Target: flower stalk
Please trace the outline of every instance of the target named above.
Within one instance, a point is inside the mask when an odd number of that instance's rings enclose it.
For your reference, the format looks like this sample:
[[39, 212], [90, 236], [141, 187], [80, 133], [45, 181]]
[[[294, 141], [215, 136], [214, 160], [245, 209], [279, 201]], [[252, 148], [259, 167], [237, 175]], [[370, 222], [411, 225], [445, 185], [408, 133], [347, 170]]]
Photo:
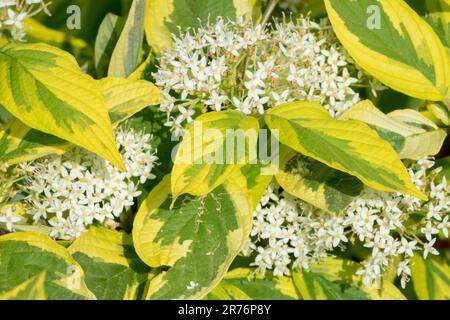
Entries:
[[279, 2], [281, 0], [270, 0], [270, 1], [267, 7], [263, 16], [261, 24], [264, 26], [266, 25], [270, 18], [270, 15], [271, 17], [273, 11]]

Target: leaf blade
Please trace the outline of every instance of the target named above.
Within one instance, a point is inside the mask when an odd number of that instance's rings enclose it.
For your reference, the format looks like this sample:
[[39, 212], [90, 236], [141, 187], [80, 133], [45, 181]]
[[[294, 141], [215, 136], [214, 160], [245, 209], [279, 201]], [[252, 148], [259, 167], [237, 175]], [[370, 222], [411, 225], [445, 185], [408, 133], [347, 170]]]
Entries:
[[115, 48], [112, 54], [108, 71], [108, 77], [128, 77], [137, 67], [139, 63], [139, 57], [144, 36], [145, 10], [146, 0], [134, 0], [130, 9], [129, 14]]
[[426, 197], [413, 184], [406, 169], [389, 143], [381, 139], [376, 132], [360, 121], [333, 119], [323, 107], [316, 103], [308, 102], [293, 102], [273, 108], [264, 117], [270, 130], [279, 130], [280, 142], [291, 147], [298, 152], [321, 162], [332, 168], [354, 175], [367, 185], [376, 189], [393, 192], [402, 192], [422, 198]]
[[112, 131], [111, 123], [106, 110], [105, 102], [93, 79], [81, 72], [74, 58], [63, 51], [43, 44], [10, 44], [0, 49], [0, 68], [5, 76], [0, 79], [0, 103], [17, 118], [27, 125], [39, 131], [57, 136], [87, 149], [108, 160], [119, 168], [123, 168], [122, 160], [116, 147]]
[[[370, 0], [354, 1], [326, 0], [325, 4], [333, 29], [344, 46], [359, 65], [386, 85], [396, 90], [417, 98], [438, 101], [442, 101], [449, 95], [450, 81], [450, 66], [444, 47], [432, 28], [415, 13], [403, 0]], [[373, 26], [369, 29], [368, 22], [370, 18], [379, 20], [379, 24]]]
[[133, 240], [137, 252], [141, 259], [152, 267], [169, 266], [168, 270], [159, 274], [150, 282], [147, 299], [197, 299], [202, 297], [212, 290], [225, 274], [232, 261], [242, 248], [250, 232], [252, 218], [251, 199], [240, 186], [231, 182], [218, 188], [206, 196], [202, 197], [183, 196], [178, 199], [175, 204], [171, 205], [173, 200], [170, 195], [170, 176], [167, 176], [151, 193], [141, 206], [135, 220], [133, 230]]

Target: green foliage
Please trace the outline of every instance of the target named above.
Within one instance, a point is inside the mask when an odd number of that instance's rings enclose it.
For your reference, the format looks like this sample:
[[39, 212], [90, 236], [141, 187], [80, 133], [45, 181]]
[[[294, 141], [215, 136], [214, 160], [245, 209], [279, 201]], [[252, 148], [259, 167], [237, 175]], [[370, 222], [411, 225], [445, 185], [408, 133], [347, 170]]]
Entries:
[[287, 147], [283, 147], [280, 156], [280, 168], [276, 174], [277, 181], [283, 189], [292, 195], [297, 197], [321, 209], [332, 212], [338, 212], [347, 207], [364, 189], [364, 185], [355, 177], [348, 174], [331, 168], [319, 162], [298, 154], [293, 150]]
[[269, 111], [265, 117], [268, 127], [272, 130], [279, 130], [280, 142], [292, 148], [298, 152], [321, 162], [331, 167], [348, 173], [357, 177], [367, 185], [383, 191], [398, 191], [421, 198], [425, 197], [413, 185], [403, 165], [395, 152], [387, 142], [379, 137], [377, 133], [361, 122], [349, 120], [334, 120], [325, 109], [316, 103], [302, 102], [295, 102], [276, 107]]
[[138, 67], [144, 33], [144, 28], [145, 8], [146, 0], [134, 0], [129, 12], [129, 14], [113, 52], [111, 58], [108, 71], [108, 76], [113, 77], [127, 77]]
[[141, 261], [135, 253], [131, 236], [118, 232], [105, 229], [92, 228], [73, 243], [68, 249], [73, 258], [78, 262], [85, 272], [85, 281], [86, 285], [97, 298], [103, 300], [132, 300], [141, 299], [150, 273], [150, 268]]
[[251, 201], [237, 185], [231, 182], [202, 197], [183, 196], [175, 200], [170, 194], [170, 176], [167, 176], [150, 194], [141, 206], [134, 223], [133, 232], [133, 240], [139, 257], [149, 265], [153, 267], [169, 266], [170, 268], [156, 276], [150, 283], [147, 298], [154, 299], [161, 299], [200, 298], [209, 292], [220, 281], [235, 257], [242, 248], [250, 232], [251, 214]]
[[72, 258], [67, 250], [46, 236], [35, 233], [16, 233], [0, 236], [0, 296], [4, 295], [8, 298], [13, 298], [20, 294], [23, 294], [23, 289], [27, 292], [39, 290], [32, 287], [38, 285], [44, 293], [40, 292], [40, 297], [44, 294], [47, 299], [94, 299], [95, 297], [87, 288], [84, 281], [84, 272], [77, 262]]
[[[379, 290], [367, 287], [356, 273], [367, 260], [356, 239], [332, 252], [333, 258], [322, 259], [308, 268], [289, 270], [291, 275], [277, 276], [249, 267], [240, 256], [252, 229], [253, 215], [271, 182], [290, 195], [332, 215], [341, 213], [368, 187], [378, 191], [403, 193], [425, 200], [426, 196], [414, 186], [404, 163], [439, 155], [443, 148], [450, 123], [450, 3], [446, 0], [417, 1], [413, 0], [306, 0], [297, 7], [299, 14], [310, 12], [312, 18], [328, 16], [338, 39], [361, 68], [391, 88], [379, 97], [357, 103], [338, 118], [332, 118], [325, 107], [316, 102], [296, 101], [272, 107], [263, 115], [232, 110], [206, 112], [202, 105], [196, 106], [198, 116], [186, 127], [184, 136], [178, 140], [168, 127], [166, 114], [158, 109], [165, 96], [152, 82], [152, 72], [158, 69], [158, 57], [174, 45], [172, 35], [196, 28], [219, 17], [234, 20], [241, 16], [259, 22], [272, 12], [262, 13], [260, 0], [157, 0], [69, 1], [82, 9], [82, 29], [69, 31], [66, 26], [68, 1], [54, 0], [51, 7], [52, 17], [41, 14], [25, 21], [26, 43], [8, 41], [0, 35], [0, 175], [8, 170], [7, 165], [23, 164], [50, 155], [63, 155], [75, 144], [94, 153], [123, 170], [124, 162], [118, 151], [113, 132], [120, 124], [149, 134], [159, 162], [153, 173], [157, 178], [141, 187], [138, 205], [127, 207], [119, 224], [106, 230], [99, 221], [77, 239], [58, 242], [45, 235], [47, 229], [23, 224], [11, 233], [0, 236], [0, 299], [52, 300], [57, 299], [126, 299], [321, 300], [406, 299], [396, 284], [396, 261], [389, 261], [391, 269]], [[446, 261], [414, 255], [411, 266], [412, 296], [422, 299], [450, 299], [450, 269]], [[266, 163], [259, 153], [269, 143], [257, 134], [260, 129], [267, 129], [281, 148], [272, 151], [272, 161], [279, 155], [279, 163]], [[367, 7], [378, 5], [381, 27], [367, 32]], [[439, 174], [450, 179], [450, 161], [448, 157], [436, 161], [444, 168]], [[20, 186], [20, 194], [13, 199], [22, 206], [31, 205], [23, 198], [26, 193]], [[0, 215], [14, 204], [0, 202]], [[236, 71], [249, 62], [245, 59], [236, 61]], [[419, 213], [407, 212], [413, 225]], [[417, 230], [414, 238], [421, 242], [425, 235]], [[244, 142], [244, 153], [239, 147], [239, 142]], [[280, 9], [276, 12], [281, 16], [287, 12]]]
[[450, 300], [450, 268], [448, 264], [435, 258], [425, 259], [417, 255], [413, 259], [413, 264], [411, 270], [414, 289], [417, 296], [420, 300]]
[[308, 300], [367, 300], [371, 299], [394, 300], [401, 300], [405, 298], [398, 289], [391, 283], [386, 281], [383, 288], [379, 290], [369, 288], [361, 284], [361, 280], [354, 274], [359, 265], [351, 261], [335, 259], [328, 259], [318, 265], [312, 266], [310, 271], [297, 271], [293, 274], [293, 278], [295, 285], [303, 299]]

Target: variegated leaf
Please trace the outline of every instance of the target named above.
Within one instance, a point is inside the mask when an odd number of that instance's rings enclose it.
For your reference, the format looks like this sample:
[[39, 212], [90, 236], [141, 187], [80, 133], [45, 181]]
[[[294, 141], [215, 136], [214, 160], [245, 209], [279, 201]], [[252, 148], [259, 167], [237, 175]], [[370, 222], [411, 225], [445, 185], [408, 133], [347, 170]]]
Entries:
[[38, 281], [42, 273], [45, 272], [44, 286], [45, 290], [46, 298], [50, 300], [56, 299], [60, 300], [71, 299], [95, 299], [95, 296], [87, 288], [85, 282], [85, 276], [83, 271], [79, 264], [72, 258], [67, 249], [59, 245], [47, 236], [41, 234], [30, 232], [16, 232], [0, 236], [0, 295], [10, 293], [31, 279]]
[[425, 7], [424, 18], [430, 25], [434, 30], [439, 37], [446, 49], [448, 58], [450, 59], [450, 0], [428, 0], [426, 1], [422, 1]]
[[364, 186], [359, 179], [344, 172], [336, 170], [327, 166], [322, 163], [302, 155], [287, 147], [283, 147], [280, 156], [280, 168], [275, 176], [278, 182], [283, 189], [292, 195], [297, 197], [313, 205], [318, 208], [331, 212], [338, 212], [347, 207], [363, 190]]
[[163, 100], [163, 97], [159, 89], [153, 83], [143, 80], [132, 80], [116, 78], [106, 78], [99, 81], [100, 89], [105, 99], [113, 126], [116, 127], [123, 122], [146, 107], [160, 104]]
[[207, 298], [211, 300], [298, 300], [300, 297], [291, 278], [286, 276], [280, 277], [274, 277], [267, 274], [266, 276], [261, 276], [255, 269], [249, 268], [239, 268], [228, 272], [219, 284], [208, 294]]
[[[54, 136], [45, 134], [31, 128], [22, 123], [18, 119], [14, 119], [6, 124], [4, 128], [0, 129], [0, 160], [13, 164], [36, 159], [49, 154], [62, 154], [70, 147], [69, 143]], [[162, 96], [159, 90], [152, 83], [141, 80], [129, 80], [117, 78], [106, 78], [101, 80], [97, 83], [104, 97], [109, 113], [114, 128], [133, 115], [148, 106], [158, 104], [162, 101]]]
[[106, 76], [108, 71], [110, 60], [125, 23], [125, 19], [109, 12], [105, 17], [100, 25], [95, 42], [94, 55], [94, 59], [96, 71], [96, 75], [102, 77]]
[[419, 255], [416, 254], [411, 261], [411, 277], [415, 293], [420, 300], [450, 300], [450, 266], [443, 261], [430, 257], [424, 259]]
[[389, 87], [406, 94], [417, 98], [437, 101], [441, 101], [450, 98], [450, 63], [443, 45], [438, 36], [428, 24], [402, 0], [325, 0], [328, 15], [338, 38], [358, 64]]
[[43, 44], [10, 44], [0, 48], [0, 100], [0, 104], [23, 123], [32, 128], [56, 136], [85, 148], [108, 160], [119, 168], [123, 168], [122, 160], [116, 146], [109, 117], [104, 99], [94, 80], [87, 75], [82, 73], [73, 57], [62, 50]]
[[128, 77], [136, 69], [139, 64], [139, 60], [144, 36], [144, 31], [146, 0], [134, 0], [129, 11], [128, 17], [118, 41], [111, 57], [108, 73], [108, 77]]
[[6, 123], [4, 127], [0, 129], [0, 161], [6, 162], [10, 164], [16, 164], [30, 161], [49, 154], [62, 154], [66, 152], [70, 144], [63, 140], [54, 136], [32, 129], [21, 122], [17, 119], [14, 118]]
[[127, 77], [127, 79], [132, 80], [151, 79], [152, 77], [152, 70], [154, 66], [156, 63], [156, 58], [152, 51], [150, 52], [144, 62], [143, 62], [138, 66], [134, 72]]
[[134, 223], [133, 232], [133, 241], [139, 257], [150, 266], [157, 267], [164, 266], [170, 268], [151, 279], [147, 299], [195, 299], [203, 297], [218, 284], [227, 271], [233, 260], [242, 248], [251, 230], [252, 222], [251, 197], [237, 182], [231, 181], [202, 197], [195, 197], [187, 195], [178, 197], [175, 202], [170, 193], [170, 176], [167, 176], [150, 194], [140, 207]]
[[42, 271], [41, 273], [25, 281], [9, 291], [8, 292], [0, 293], [0, 300], [46, 300], [45, 287], [45, 276], [46, 272]]
[[150, 268], [141, 261], [134, 251], [131, 235], [102, 228], [98, 228], [92, 227], [72, 244], [68, 249], [72, 256], [81, 266], [85, 273], [85, 281], [87, 286], [99, 300], [136, 300], [141, 299], [143, 294], [146, 283], [149, 276]]
[[403, 294], [391, 283], [385, 280], [381, 290], [374, 288], [369, 288], [363, 285], [360, 278], [355, 275], [356, 271], [363, 266], [352, 261], [333, 258], [328, 258], [323, 261], [310, 266], [310, 270], [306, 271], [294, 271], [293, 274], [294, 283], [304, 300], [405, 300]]
[[248, 163], [256, 157], [256, 150], [259, 125], [257, 119], [252, 117], [247, 117], [239, 111], [212, 112], [201, 115], [188, 127], [176, 155], [172, 172], [171, 190], [175, 197], [185, 193], [199, 196], [207, 194], [225, 181], [231, 173]]
[[267, 165], [252, 164], [248, 164], [237, 170], [233, 171], [230, 175], [227, 180], [232, 180], [239, 184], [243, 188], [250, 194], [252, 201], [252, 209], [255, 210], [270, 183], [273, 179], [273, 174], [269, 171], [265, 171], [266, 169], [270, 170]]
[[429, 103], [424, 111], [421, 111], [421, 114], [438, 124], [446, 126], [450, 126], [450, 108], [445, 107], [442, 103]]
[[409, 159], [418, 160], [430, 156], [434, 156], [440, 151], [446, 137], [446, 132], [438, 127], [431, 121], [416, 111], [411, 109], [398, 110], [386, 115], [376, 108], [371, 101], [365, 100], [353, 106], [339, 118], [345, 120], [351, 119], [358, 120], [366, 123], [373, 129], [385, 140], [391, 144], [401, 159]]
[[353, 120], [337, 120], [332, 118], [324, 107], [314, 102], [293, 102], [273, 108], [265, 116], [266, 123], [271, 130], [278, 130], [280, 142], [302, 154], [324, 163], [328, 166], [355, 176], [367, 185], [375, 189], [391, 192], [400, 192], [416, 196], [420, 198], [427, 198], [413, 184], [405, 167], [390, 144], [379, 137], [377, 133], [362, 122]]

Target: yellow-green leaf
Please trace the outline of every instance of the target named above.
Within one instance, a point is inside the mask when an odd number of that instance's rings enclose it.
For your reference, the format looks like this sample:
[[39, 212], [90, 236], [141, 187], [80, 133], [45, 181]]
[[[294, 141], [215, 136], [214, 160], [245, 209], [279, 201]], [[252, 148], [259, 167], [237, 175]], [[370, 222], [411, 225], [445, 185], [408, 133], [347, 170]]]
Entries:
[[333, 169], [313, 159], [306, 157], [287, 147], [283, 146], [280, 155], [280, 167], [275, 176], [279, 184], [287, 192], [313, 205], [318, 208], [331, 212], [338, 212], [347, 207], [363, 190], [364, 186], [359, 179], [344, 172]]
[[10, 44], [0, 48], [0, 72], [2, 76], [0, 80], [0, 104], [23, 123], [32, 128], [56, 136], [85, 148], [108, 160], [119, 168], [123, 168], [122, 160], [116, 146], [111, 124], [104, 99], [94, 80], [81, 72], [74, 58], [69, 54], [59, 49], [43, 44]]
[[153, 83], [143, 80], [131, 80], [119, 78], [106, 78], [99, 81], [100, 89], [105, 99], [110, 117], [114, 127], [115, 127], [132, 116], [146, 107], [160, 104], [163, 100], [163, 97], [159, 89]]
[[360, 121], [350, 120], [337, 120], [332, 118], [324, 107], [316, 103], [310, 102], [293, 102], [273, 108], [265, 116], [266, 123], [271, 130], [278, 130], [281, 143], [305, 155], [321, 162], [328, 166], [355, 176], [367, 185], [375, 189], [390, 192], [399, 192], [416, 196], [420, 198], [427, 198], [413, 184], [405, 167], [392, 147], [388, 142], [380, 138], [376, 132]]
[[294, 283], [299, 291], [304, 300], [402, 300], [406, 300], [402, 293], [391, 283], [384, 280], [382, 290], [369, 288], [363, 285], [360, 278], [354, 273], [362, 266], [352, 261], [333, 258], [328, 258], [318, 263], [311, 265], [309, 271], [294, 271], [293, 274]]
[[25, 281], [8, 292], [0, 293], [0, 300], [46, 300], [45, 289], [45, 276], [46, 272], [42, 271], [41, 273]]
[[239, 268], [228, 272], [219, 284], [209, 293], [207, 298], [211, 300], [298, 300], [300, 297], [294, 285], [293, 280], [289, 277], [274, 277], [268, 274], [263, 276], [254, 269], [250, 268]]
[[233, 180], [246, 190], [251, 197], [252, 201], [252, 209], [255, 210], [270, 183], [273, 179], [273, 174], [265, 171], [269, 169], [269, 165], [253, 164], [248, 164], [237, 170], [233, 171], [230, 175], [227, 180]]
[[107, 75], [111, 57], [125, 23], [125, 19], [114, 14], [108, 13], [103, 20], [99, 27], [97, 35], [95, 42], [94, 57], [95, 66], [96, 70], [96, 75], [102, 77]]
[[443, 45], [438, 36], [428, 24], [402, 0], [325, 0], [326, 8], [335, 33], [344, 46], [359, 65], [372, 75], [391, 88], [417, 98], [437, 101], [441, 101], [450, 97], [450, 63]]
[[427, 110], [423, 112], [421, 113], [428, 117], [427, 111], [431, 114], [431, 119], [434, 119], [437, 123], [442, 124], [446, 126], [450, 126], [450, 110], [442, 104], [440, 103], [431, 103], [427, 105]]
[[423, 1], [425, 6], [425, 13], [424, 18], [430, 25], [434, 30], [439, 37], [443, 44], [446, 48], [448, 58], [450, 59], [450, 0], [426, 0], [428, 1]]
[[425, 260], [421, 256], [416, 254], [411, 261], [411, 277], [415, 292], [417, 296], [420, 300], [450, 300], [450, 267], [448, 264], [433, 257], [429, 257]]
[[13, 291], [31, 279], [39, 277], [45, 271], [45, 278], [44, 283], [46, 298], [51, 300], [56, 299], [60, 300], [71, 299], [95, 299], [95, 296], [88, 289], [84, 281], [85, 277], [83, 270], [77, 262], [72, 258], [67, 249], [61, 246], [47, 236], [38, 233], [28, 232], [16, 232], [0, 236], [0, 295]]
[[133, 0], [129, 13], [121, 34], [111, 57], [108, 73], [108, 77], [127, 77], [135, 70], [138, 65], [144, 36], [144, 26], [145, 16], [146, 0]]
[[353, 106], [339, 118], [345, 120], [351, 119], [358, 120], [366, 123], [373, 129], [385, 140], [391, 144], [401, 159], [410, 159], [417, 160], [436, 155], [440, 151], [446, 137], [446, 132], [438, 127], [431, 121], [416, 111], [411, 109], [397, 110], [387, 115], [383, 114], [380, 110], [375, 107], [371, 101], [365, 100]]
[[133, 229], [133, 241], [139, 257], [150, 266], [155, 267], [165, 266], [169, 269], [161, 273], [151, 280], [148, 291], [147, 299], [194, 299], [201, 298], [216, 286], [225, 274], [233, 260], [242, 249], [250, 233], [252, 221], [251, 196], [235, 181], [229, 181], [203, 197], [196, 197], [183, 195], [175, 201], [170, 193], [170, 176], [166, 176], [160, 184], [154, 188], [148, 197], [142, 204], [135, 219]]
[[260, 0], [154, 0], [147, 0], [147, 13], [145, 25], [145, 30], [148, 44], [154, 48], [158, 54], [171, 47], [173, 43], [172, 34], [178, 35], [180, 30], [183, 31], [189, 28], [196, 28], [208, 21], [214, 22], [217, 17], [221, 17], [234, 20], [240, 16], [248, 16], [257, 19], [261, 15]]
[[62, 154], [66, 152], [70, 144], [63, 140], [51, 135], [43, 133], [37, 130], [32, 129], [21, 122], [17, 119], [13, 118], [0, 129], [0, 161], [6, 162], [10, 164], [16, 164], [31, 161], [42, 156], [50, 154]]
[[68, 249], [72, 256], [81, 266], [85, 273], [85, 281], [87, 286], [95, 295], [99, 300], [134, 300], [141, 299], [149, 274], [150, 268], [140, 261], [134, 250], [131, 236], [124, 233], [101, 228], [91, 228], [74, 242]]
[[[6, 124], [0, 131], [0, 160], [13, 164], [29, 161], [51, 154], [61, 154], [65, 152], [70, 148], [70, 144], [65, 141], [50, 135], [32, 129], [21, 122], [17, 119], [13, 119]], [[142, 80], [130, 80], [118, 78], [106, 78], [98, 81], [98, 85], [106, 102], [113, 128], [115, 128], [129, 118], [146, 107], [152, 105], [156, 105], [160, 103], [162, 99], [161, 93], [152, 83]]]
[[146, 79], [153, 77], [151, 76], [152, 70], [152, 66], [156, 63], [154, 53], [150, 52], [144, 62], [141, 63], [132, 74], [129, 75], [127, 79], [131, 80], [135, 80]]
[[233, 171], [243, 166], [256, 157], [256, 148], [259, 125], [257, 120], [252, 117], [248, 117], [237, 111], [223, 111], [221, 112], [212, 112], [201, 115], [187, 128], [176, 155], [172, 172], [171, 190], [175, 198], [184, 193], [198, 196], [207, 194], [224, 182]]
[[64, 32], [49, 28], [37, 21], [29, 18], [24, 20], [24, 31], [26, 34], [26, 41], [29, 43], [39, 42], [48, 44], [73, 53], [76, 57], [85, 58], [90, 58], [91, 54], [92, 54], [88, 44], [84, 40], [73, 37]]

